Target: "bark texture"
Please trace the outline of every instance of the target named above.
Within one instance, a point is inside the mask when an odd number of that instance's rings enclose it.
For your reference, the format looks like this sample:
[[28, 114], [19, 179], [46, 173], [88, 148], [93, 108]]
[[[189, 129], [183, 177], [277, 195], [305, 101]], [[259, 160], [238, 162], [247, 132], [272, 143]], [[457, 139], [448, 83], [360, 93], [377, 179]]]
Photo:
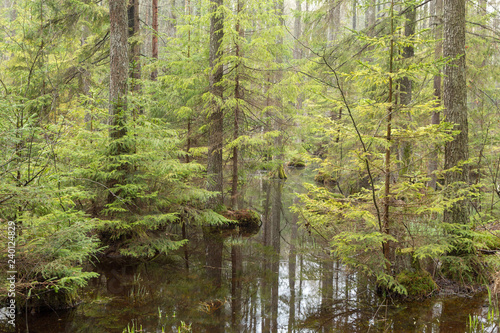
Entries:
[[210, 40], [209, 60], [211, 69], [210, 82], [209, 90], [212, 95], [212, 101], [210, 106], [209, 125], [209, 132], [207, 172], [207, 190], [219, 192], [217, 196], [212, 198], [209, 202], [209, 208], [215, 208], [219, 205], [223, 205], [223, 161], [222, 157], [223, 147], [223, 111], [221, 107], [223, 96], [223, 88], [222, 84], [223, 76], [223, 67], [221, 61], [223, 54], [222, 46], [223, 30], [223, 24], [224, 18], [222, 12], [217, 9], [224, 4], [222, 0], [216, 0], [211, 3]]
[[[435, 38], [437, 40], [434, 53], [435, 60], [442, 58], [443, 52], [443, 46], [442, 42], [443, 32], [443, 0], [434, 0], [434, 7], [433, 26]], [[434, 173], [438, 167], [437, 153], [431, 155], [428, 167], [428, 171], [431, 179], [428, 184], [429, 187], [436, 189], [437, 183], [437, 178]], [[436, 106], [441, 105], [441, 83], [442, 85], [441, 73], [434, 76], [434, 94], [436, 101]], [[440, 112], [433, 112], [431, 119], [431, 124], [438, 125], [440, 122]], [[435, 147], [435, 151], [437, 151], [438, 147]]]
[[[130, 49], [129, 53], [130, 69], [129, 75], [131, 79], [131, 90], [136, 92], [140, 92], [141, 88], [139, 81], [141, 78], [141, 66], [140, 59], [141, 47], [139, 41], [140, 28], [139, 7], [139, 0], [129, 0], [128, 15], [129, 38], [130, 40]], [[134, 119], [138, 113], [142, 113], [140, 107], [132, 112]]]
[[128, 152], [129, 148], [127, 144], [123, 138], [127, 135], [126, 123], [128, 86], [127, 82], [129, 65], [128, 52], [127, 9], [127, 0], [114, 0], [109, 2], [110, 24], [110, 81], [109, 104], [109, 122], [110, 126], [109, 130], [110, 142], [108, 149], [109, 156], [118, 159], [118, 165], [113, 167], [116, 172], [112, 178], [108, 180], [107, 185], [110, 190], [108, 195], [107, 202], [110, 203], [114, 202], [121, 190], [113, 188], [116, 184], [124, 184], [128, 166], [119, 156]]
[[[153, 31], [152, 38], [152, 57], [157, 60], [158, 60], [158, 0], [152, 0], [152, 27]], [[157, 68], [156, 68], [152, 71], [151, 76], [151, 80], [156, 81], [157, 80], [158, 72]]]
[[[386, 137], [387, 145], [385, 153], [384, 172], [384, 191], [383, 222], [383, 230], [385, 234], [389, 235], [393, 232], [391, 223], [390, 214], [391, 190], [391, 155], [392, 133], [393, 96], [394, 91], [392, 76], [389, 77], [388, 98], [389, 106], [387, 110]], [[389, 53], [389, 71], [391, 75], [394, 71], [393, 67], [394, 51], [394, 5], [391, 1], [390, 20], [390, 31], [392, 36], [391, 39]], [[394, 247], [392, 242], [387, 241], [382, 244], [384, 257], [386, 260], [386, 269], [387, 273], [390, 273], [392, 265], [394, 261]]]
[[355, 31], [357, 28], [357, 0], [353, 0], [352, 3], [352, 16], [353, 14], [352, 21], [352, 29]]
[[[233, 134], [233, 140], [237, 140], [239, 136], [240, 118], [240, 101], [241, 97], [240, 92], [241, 88], [240, 87], [240, 68], [239, 63], [235, 67], [236, 74], [235, 79], [234, 96], [236, 103], [234, 111]], [[237, 206], [238, 186], [238, 167], [239, 149], [237, 145], [233, 146], [232, 168], [232, 188], [231, 205], [234, 210]], [[239, 39], [236, 40], [235, 45], [235, 56], [237, 60], [241, 57], [240, 41], [244, 39], [244, 31], [240, 25], [239, 19], [237, 21], [235, 26], [235, 30], [237, 34]], [[242, 10], [242, 4], [240, 0], [238, 0], [237, 3], [237, 10], [238, 15]]]
[[374, 27], [376, 20], [376, 1], [374, 0], [369, 0], [368, 2], [368, 6], [365, 13], [365, 22], [366, 26], [368, 29], [368, 35], [372, 36], [373, 34]]
[[[445, 144], [445, 169], [460, 166], [460, 162], [464, 161], [468, 159], [468, 124], [467, 105], [465, 49], [465, 24], [466, 4], [465, 0], [444, 0], [444, 34], [443, 55], [453, 60], [445, 66], [444, 70], [443, 91], [443, 99], [446, 121], [456, 124], [454, 129], [461, 131], [453, 140]], [[462, 201], [453, 205], [449, 210], [445, 211], [444, 217], [444, 221], [450, 223], [459, 223], [464, 224], [469, 222], [469, 208], [465, 201]], [[461, 171], [450, 172], [446, 173], [445, 183], [451, 193], [456, 193], [459, 186], [468, 184], [468, 167], [463, 165]]]
[[[399, 159], [401, 161], [399, 171], [400, 175], [404, 175], [408, 173], [410, 168], [412, 151], [411, 150], [411, 144], [408, 142], [403, 140], [400, 144]], [[412, 97], [412, 82], [409, 76], [405, 76], [399, 81], [400, 91], [400, 102], [403, 112], [406, 112], [405, 108], [411, 103]], [[405, 36], [408, 40], [415, 34], [416, 16], [416, 11], [414, 6], [410, 6], [406, 11], [405, 18], [406, 19], [405, 26]], [[414, 48], [413, 43], [409, 43], [403, 47], [403, 57], [407, 63], [414, 55]], [[409, 66], [409, 62], [404, 65]]]
[[[274, 130], [278, 131], [279, 135], [274, 139], [274, 144], [278, 149], [278, 153], [272, 159], [278, 161], [276, 173], [277, 178], [282, 179], [286, 179], [286, 175], [284, 171], [283, 158], [284, 160], [284, 139], [283, 134], [284, 126], [284, 122], [282, 117], [283, 113], [283, 99], [281, 96], [277, 96], [274, 100], [274, 104], [276, 107], [276, 111], [273, 116], [274, 116], [273, 124]], [[274, 78], [274, 85], [280, 85], [283, 79], [283, 71], [282, 67], [283, 61], [283, 56], [282, 52], [278, 52], [276, 56], [276, 62], [279, 66]], [[285, 5], [284, 0], [276, 0], [275, 3], [276, 12], [279, 18], [280, 27], [284, 32], [285, 26], [284, 14], [285, 12]], [[276, 43], [281, 50], [283, 47], [284, 39], [282, 35], [278, 35]]]
[[301, 2], [300, 0], [296, 0], [295, 3], [295, 9], [297, 13], [294, 19], [294, 36], [297, 40], [295, 43], [293, 51], [293, 58], [296, 59], [300, 59], [300, 44], [298, 41], [300, 38], [302, 28], [301, 27]]
[[109, 2], [110, 22], [110, 97], [109, 104], [110, 136], [113, 140], [125, 136], [126, 132], [125, 126], [127, 106], [127, 93], [128, 87], [127, 83], [129, 62], [128, 55], [128, 46], [127, 41], [128, 37], [127, 24], [127, 0], [113, 0]]

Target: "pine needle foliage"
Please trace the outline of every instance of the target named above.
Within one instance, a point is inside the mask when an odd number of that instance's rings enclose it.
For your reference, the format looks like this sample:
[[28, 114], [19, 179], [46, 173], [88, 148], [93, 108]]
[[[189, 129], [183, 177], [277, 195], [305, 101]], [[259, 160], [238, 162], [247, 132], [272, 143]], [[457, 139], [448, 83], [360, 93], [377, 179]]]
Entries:
[[[405, 10], [419, 3], [414, 1], [394, 1], [394, 8], [399, 10], [380, 12], [375, 35], [372, 28], [343, 34], [328, 45], [318, 42], [311, 47], [312, 61], [302, 69], [312, 79], [307, 102], [309, 113], [317, 121], [306, 128], [315, 141], [310, 141], [309, 150], [323, 156], [315, 161], [320, 165], [319, 172], [330, 179], [329, 189], [308, 185], [309, 193], [300, 196], [302, 203], [293, 208], [304, 216], [305, 227], [331, 240], [331, 251], [344, 262], [372, 277], [384, 288], [400, 294], [407, 294], [406, 288], [393, 277], [405, 270], [435, 269], [429, 264], [439, 262], [453, 271], [443, 273], [464, 284], [485, 282], [499, 262], [478, 256], [477, 250], [491, 247], [497, 235], [488, 235], [475, 226], [487, 223], [480, 211], [469, 225], [450, 225], [441, 222], [443, 212], [457, 202], [478, 202], [481, 185], [461, 184], [457, 183], [434, 190], [428, 187], [427, 161], [434, 146], [442, 147], [458, 133], [445, 120], [436, 125], [427, 125], [430, 114], [441, 111], [436, 105], [430, 80], [449, 59], [433, 60], [429, 55], [435, 42], [425, 29], [405, 37]], [[401, 105], [402, 87], [398, 82], [406, 78], [414, 84], [411, 103]], [[403, 58], [404, 48], [412, 44], [415, 52], [412, 58]], [[385, 225], [383, 211], [384, 204], [389, 206], [389, 222]], [[468, 252], [467, 258], [452, 255], [458, 249]], [[387, 170], [390, 170], [389, 195], [385, 189]], [[445, 173], [453, 170], [436, 170], [438, 179], [443, 179]], [[411, 147], [411, 155], [402, 154], [405, 143]], [[388, 140], [385, 131], [388, 121], [391, 127], [391, 136]], [[382, 250], [387, 243], [393, 254]], [[472, 159], [463, 163], [475, 164]], [[387, 150], [392, 152], [388, 161]]]
[[[8, 225], [13, 222], [16, 228], [15, 242], [16, 246], [15, 266], [17, 270], [18, 306], [24, 308], [49, 306], [56, 307], [66, 307], [73, 304], [77, 297], [77, 289], [97, 274], [83, 270], [84, 264], [101, 249], [98, 240], [92, 233], [96, 220], [76, 208], [76, 204], [73, 200], [75, 189], [62, 187], [56, 150], [65, 134], [64, 121], [64, 110], [73, 96], [79, 92], [86, 77], [85, 62], [97, 53], [99, 49], [82, 48], [70, 56], [69, 51], [80, 46], [81, 41], [74, 37], [81, 33], [80, 27], [85, 26], [89, 34], [102, 32], [98, 23], [104, 21], [104, 11], [97, 5], [83, 1], [17, 1], [13, 6], [2, 11], [1, 19], [0, 43], [1, 93], [0, 138], [2, 150], [0, 166], [0, 216], [2, 235], [7, 235]], [[2, 262], [7, 263], [7, 242], [2, 242]], [[2, 298], [6, 293], [6, 284], [2, 283]], [[2, 269], [2, 280], [6, 281], [5, 276], [7, 269]]]
[[[121, 253], [128, 256], [151, 257], [160, 253], [167, 253], [183, 245], [185, 241], [165, 236], [165, 232], [180, 222], [179, 213], [184, 211], [184, 206], [200, 207], [202, 202], [208, 198], [211, 194], [192, 185], [204, 169], [199, 163], [182, 163], [181, 158], [184, 154], [178, 147], [179, 141], [175, 131], [169, 129], [168, 124], [159, 119], [151, 121], [141, 116], [129, 129], [124, 140], [130, 142], [133, 149], [127, 154], [109, 155], [109, 140], [106, 129], [107, 125], [96, 126], [93, 131], [86, 131], [75, 125], [76, 132], [69, 134], [65, 145], [58, 150], [58, 158], [65, 164], [61, 180], [67, 188], [72, 186], [82, 189], [77, 194], [80, 209], [99, 219], [98, 232], [106, 243], [116, 243]], [[116, 179], [117, 168], [113, 168], [114, 162], [118, 165], [127, 164], [127, 171], [120, 176], [124, 180], [123, 184], [117, 184], [110, 188], [106, 185], [109, 179]], [[110, 195], [115, 199], [111, 202], [105, 201]], [[69, 129], [75, 124], [68, 124]]]

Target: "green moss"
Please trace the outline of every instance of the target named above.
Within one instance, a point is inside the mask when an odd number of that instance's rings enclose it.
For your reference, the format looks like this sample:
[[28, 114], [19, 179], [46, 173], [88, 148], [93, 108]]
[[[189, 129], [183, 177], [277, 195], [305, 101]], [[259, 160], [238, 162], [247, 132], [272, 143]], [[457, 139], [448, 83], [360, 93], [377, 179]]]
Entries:
[[222, 213], [223, 216], [229, 219], [238, 222], [235, 224], [227, 225], [226, 229], [235, 229], [238, 225], [240, 233], [244, 235], [248, 235], [257, 233], [261, 225], [261, 221], [260, 216], [257, 212], [250, 210], [245, 209], [237, 210], [236, 211], [228, 210]]
[[299, 156], [296, 156], [292, 158], [288, 164], [288, 166], [294, 167], [297, 168], [304, 168], [306, 165], [305, 161]]
[[319, 171], [318, 174], [315, 175], [314, 180], [319, 183], [324, 184], [335, 184], [336, 182], [335, 178], [329, 173], [323, 171]]
[[280, 164], [278, 171], [279, 180], [280, 179], [287, 179], [287, 178], [284, 168], [282, 164]]
[[276, 179], [287, 179], [287, 175], [286, 175], [283, 164], [280, 164], [277, 169], [273, 172], [270, 174], [271, 178]]
[[407, 291], [409, 297], [414, 298], [420, 298], [428, 296], [438, 288], [435, 282], [427, 271], [421, 270], [413, 271], [405, 270], [397, 275], [396, 279]]

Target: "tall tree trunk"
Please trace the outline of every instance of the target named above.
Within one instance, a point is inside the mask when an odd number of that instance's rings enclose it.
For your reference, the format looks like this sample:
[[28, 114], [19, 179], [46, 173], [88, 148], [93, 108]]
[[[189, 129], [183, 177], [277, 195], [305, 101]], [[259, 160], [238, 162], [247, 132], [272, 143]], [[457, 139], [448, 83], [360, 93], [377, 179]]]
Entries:
[[436, 0], [431, 0], [430, 4], [429, 5], [429, 27], [434, 29], [434, 25], [436, 21]]
[[357, 28], [357, 0], [353, 0], [352, 3], [352, 15], [353, 13], [352, 22], [352, 28], [355, 32]]
[[500, 26], [500, 16], [498, 13], [499, 7], [500, 5], [499, 0], [491, 0], [491, 6], [496, 9], [497, 13], [498, 14], [493, 17], [493, 22], [492, 26], [496, 26], [496, 27]]
[[[445, 183], [450, 193], [456, 193], [458, 187], [468, 186], [469, 174], [467, 165], [460, 166], [460, 163], [468, 159], [468, 122], [467, 107], [465, 43], [466, 0], [444, 0], [444, 33], [443, 56], [453, 60], [444, 66], [443, 100], [445, 111], [446, 120], [455, 124], [454, 129], [461, 132], [451, 141], [445, 144], [445, 169], [460, 167], [461, 171], [447, 172], [445, 176]], [[469, 222], [469, 205], [465, 200], [456, 203], [444, 213], [444, 222], [453, 223], [465, 224]]]
[[376, 1], [374, 0], [369, 0], [367, 10], [366, 8], [365, 17], [366, 27], [368, 31], [368, 35], [373, 35], [374, 26], [376, 21]]
[[429, 3], [425, 3], [422, 9], [422, 29], [427, 29], [428, 27], [429, 12], [428, 14]]
[[[275, 114], [274, 125], [274, 130], [278, 130], [279, 134], [275, 139], [275, 145], [279, 150], [276, 158], [279, 162], [278, 168], [276, 173], [278, 179], [286, 179], [286, 175], [284, 169], [284, 151], [283, 124], [282, 122], [283, 118], [282, 116], [284, 111], [283, 102], [282, 96], [277, 96], [275, 100], [276, 100], [276, 108], [279, 114]], [[281, 84], [283, 77], [283, 71], [282, 67], [283, 61], [283, 56], [281, 51], [279, 51], [277, 56], [276, 61], [279, 66], [275, 79], [274, 84]], [[276, 0], [276, 7], [281, 29], [285, 30], [285, 21], [283, 17], [284, 13], [284, 0]], [[282, 35], [279, 35], [277, 43], [282, 49], [284, 41]]]
[[[443, 32], [442, 18], [443, 14], [443, 0], [435, 0], [435, 7], [433, 25], [436, 42], [434, 53], [434, 57], [436, 61], [442, 58], [443, 52], [443, 46], [442, 42]], [[431, 178], [428, 184], [429, 187], [436, 189], [437, 183], [437, 177], [435, 173], [438, 167], [437, 151], [439, 147], [436, 146], [433, 153], [431, 155], [428, 166], [428, 172]], [[441, 104], [441, 82], [441, 72], [434, 76], [434, 95], [437, 107]], [[440, 112], [433, 112], [431, 118], [431, 124], [436, 125], [440, 123]]]
[[[238, 38], [235, 44], [235, 55], [237, 63], [235, 67], [236, 74], [235, 79], [235, 83], [234, 94], [235, 102], [233, 136], [233, 140], [237, 140], [239, 136], [239, 129], [240, 107], [240, 77], [239, 73], [240, 69], [240, 42], [244, 37], [244, 30], [241, 28], [239, 20], [237, 20], [235, 28]], [[232, 169], [232, 188], [231, 205], [233, 209], [237, 207], [238, 181], [238, 165], [239, 149], [237, 145], [233, 146]], [[241, 0], [237, 0], [237, 14], [238, 16], [242, 8]]]
[[[414, 55], [414, 47], [412, 42], [411, 44], [408, 40], [411, 36], [415, 34], [416, 15], [416, 11], [414, 6], [410, 6], [412, 7], [407, 8], [405, 16], [406, 21], [405, 24], [405, 36], [407, 40], [407, 45], [404, 46], [403, 51], [403, 59], [411, 59]], [[401, 82], [401, 95], [400, 100], [402, 105], [407, 105], [410, 103], [412, 96], [412, 82], [408, 77], [404, 77]]]
[[[187, 136], [186, 157], [186, 163], [190, 163], [190, 155], [191, 143], [192, 129], [191, 131], [192, 125], [192, 120], [191, 115], [188, 116], [187, 125]], [[188, 17], [188, 25], [192, 24], [191, 23], [191, 15], [192, 11], [191, 4], [191, 0], [186, 0], [185, 3], [185, 13]], [[189, 59], [191, 55], [191, 28], [189, 28], [188, 33], [187, 57]]]
[[[109, 2], [110, 24], [110, 82], [109, 105], [109, 123], [110, 125], [109, 134], [111, 141], [108, 153], [112, 156], [118, 156], [127, 152], [128, 148], [122, 139], [127, 133], [126, 126], [127, 100], [128, 85], [127, 84], [129, 59], [128, 58], [128, 45], [127, 41], [128, 37], [127, 26], [127, 0], [117, 0]], [[117, 168], [120, 176], [115, 177], [108, 182], [107, 186], [111, 189], [114, 185], [123, 183], [124, 179], [123, 171], [127, 167], [123, 164]], [[110, 192], [108, 199], [108, 203], [113, 202], [116, 197], [114, 193]]]
[[301, 2], [300, 0], [296, 0], [295, 2], [296, 8], [295, 8], [297, 13], [296, 14], [294, 20], [294, 35], [296, 39], [296, 40], [293, 51], [293, 58], [296, 59], [300, 59], [300, 42], [299, 42], [301, 35]]
[[[406, 44], [403, 49], [403, 57], [407, 63], [414, 55], [414, 48], [413, 43], [408, 40], [415, 34], [416, 14], [415, 6], [411, 5], [406, 11], [405, 18], [406, 19], [405, 26], [405, 30]], [[412, 82], [410, 78], [406, 76], [401, 79], [399, 83], [400, 87], [400, 101], [401, 109], [403, 109], [410, 104], [412, 97]], [[400, 156], [399, 160], [401, 161], [399, 173], [400, 175], [404, 175], [408, 173], [410, 165], [411, 153], [411, 144], [405, 140], [400, 143]], [[409, 67], [409, 62], [404, 65]]]
[[[141, 55], [144, 55], [146, 57], [152, 57], [152, 32], [150, 28], [152, 28], [152, 6], [153, 8], [152, 0], [146, 0], [140, 2], [139, 11], [139, 16], [141, 36], [142, 36], [141, 41]], [[145, 25], [146, 29], [141, 28]]]
[[132, 38], [130, 45], [130, 65], [131, 63], [130, 77], [132, 80], [132, 85], [131, 90], [135, 92], [139, 92], [141, 90], [141, 86], [139, 82], [141, 78], [140, 50], [139, 35], [140, 24], [139, 15], [139, 0], [129, 0], [128, 15], [129, 38]]
[[[187, 122], [187, 134], [186, 157], [186, 163], [190, 163], [191, 136], [192, 134], [192, 123], [191, 116], [189, 116]], [[158, 32], [158, 21], [157, 0], [153, 0], [157, 7], [153, 9], [153, 24], [154, 33], [157, 34]], [[188, 24], [190, 24], [191, 16], [191, 0], [185, 0], [185, 14], [188, 15]], [[189, 272], [189, 259], [187, 249], [187, 243], [185, 246], [185, 254], [186, 268]], [[190, 50], [191, 32], [189, 29], [188, 34], [188, 41], [187, 58], [190, 58]], [[154, 50], [153, 55], [154, 58], [158, 59], [158, 49], [157, 36], [156, 39], [156, 46], [153, 46]], [[186, 221], [184, 221], [182, 230], [183, 234], [183, 239], [187, 239], [185, 229], [186, 231]], [[154, 80], [156, 80], [157, 72], [157, 68], [151, 75], [155, 74]], [[156, 15], [154, 13], [155, 11]]]
[[[158, 0], [152, 0], [152, 27], [153, 31], [152, 38], [152, 56], [157, 62], [158, 58]], [[158, 75], [158, 71], [157, 67], [155, 67], [151, 74], [151, 80], [156, 81]]]
[[[391, 235], [390, 211], [391, 195], [390, 191], [391, 175], [391, 156], [392, 134], [392, 124], [393, 102], [393, 81], [392, 74], [389, 78], [389, 93], [388, 100], [389, 106], [387, 110], [387, 114], [386, 137], [387, 145], [385, 153], [385, 163], [384, 168], [385, 176], [383, 222], [384, 233]], [[389, 72], [393, 74], [394, 37], [394, 14], [393, 10], [394, 4], [393, 0], [391, 0], [390, 23], [391, 39], [389, 53]], [[383, 242], [383, 249], [384, 257], [386, 260], [386, 267], [387, 273], [390, 273], [390, 268], [393, 261], [393, 251], [391, 242]]]
[[[191, 19], [192, 11], [191, 0], [185, 0], [185, 16], [186, 14], [188, 18], [188, 22], [187, 22], [190, 27], [191, 23]], [[191, 52], [191, 27], [188, 28], [188, 33], [187, 38], [188, 36], [188, 42], [187, 57], [190, 58]]]
[[127, 106], [127, 92], [128, 88], [127, 84], [128, 72], [128, 47], [127, 40], [128, 36], [127, 27], [127, 0], [110, 1], [109, 7], [110, 17], [110, 97], [109, 104], [110, 130], [109, 134], [111, 139], [118, 139], [126, 135], [126, 131], [125, 125]]
[[[301, 45], [300, 40], [302, 32], [302, 27], [301, 29], [302, 21], [302, 13], [301, 2], [300, 0], [296, 0], [296, 11], [297, 11], [294, 22], [294, 35], [296, 40], [293, 51], [293, 57], [296, 61], [302, 58]], [[302, 108], [303, 98], [302, 94], [299, 93], [295, 106], [297, 112], [301, 112]], [[335, 21], [335, 7], [331, 10], [333, 10], [333, 22]], [[335, 34], [335, 28], [333, 26], [332, 31], [332, 34]], [[297, 142], [300, 142], [300, 137], [297, 137]], [[330, 26], [335, 25], [331, 21]], [[296, 123], [295, 125], [296, 127], [301, 126]]]
[[221, 107], [223, 96], [223, 89], [222, 85], [223, 73], [223, 67], [221, 61], [223, 54], [222, 44], [223, 34], [223, 23], [224, 19], [222, 11], [219, 11], [219, 7], [223, 5], [223, 0], [216, 0], [211, 3], [210, 40], [209, 60], [211, 69], [209, 90], [212, 95], [212, 101], [210, 105], [208, 149], [207, 176], [207, 189], [210, 191], [215, 191], [220, 194], [211, 198], [208, 203], [208, 207], [214, 209], [218, 206], [223, 204], [223, 161], [222, 157], [223, 149], [223, 111]]

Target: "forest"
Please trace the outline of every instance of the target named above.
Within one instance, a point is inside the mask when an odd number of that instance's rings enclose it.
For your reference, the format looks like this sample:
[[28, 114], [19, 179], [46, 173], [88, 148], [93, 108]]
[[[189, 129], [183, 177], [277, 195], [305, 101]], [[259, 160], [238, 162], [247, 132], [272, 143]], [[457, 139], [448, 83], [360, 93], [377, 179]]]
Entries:
[[[1, 240], [0, 331], [37, 332], [411, 332], [488, 332], [500, 329], [497, 295], [500, 291], [500, 0], [5, 0], [0, 3], [0, 230]], [[440, 316], [420, 314], [411, 324], [397, 309], [420, 302], [442, 309]], [[458, 296], [477, 300], [482, 305], [461, 305], [455, 310], [448, 299]], [[458, 324], [443, 315], [463, 310], [464, 319]]]

